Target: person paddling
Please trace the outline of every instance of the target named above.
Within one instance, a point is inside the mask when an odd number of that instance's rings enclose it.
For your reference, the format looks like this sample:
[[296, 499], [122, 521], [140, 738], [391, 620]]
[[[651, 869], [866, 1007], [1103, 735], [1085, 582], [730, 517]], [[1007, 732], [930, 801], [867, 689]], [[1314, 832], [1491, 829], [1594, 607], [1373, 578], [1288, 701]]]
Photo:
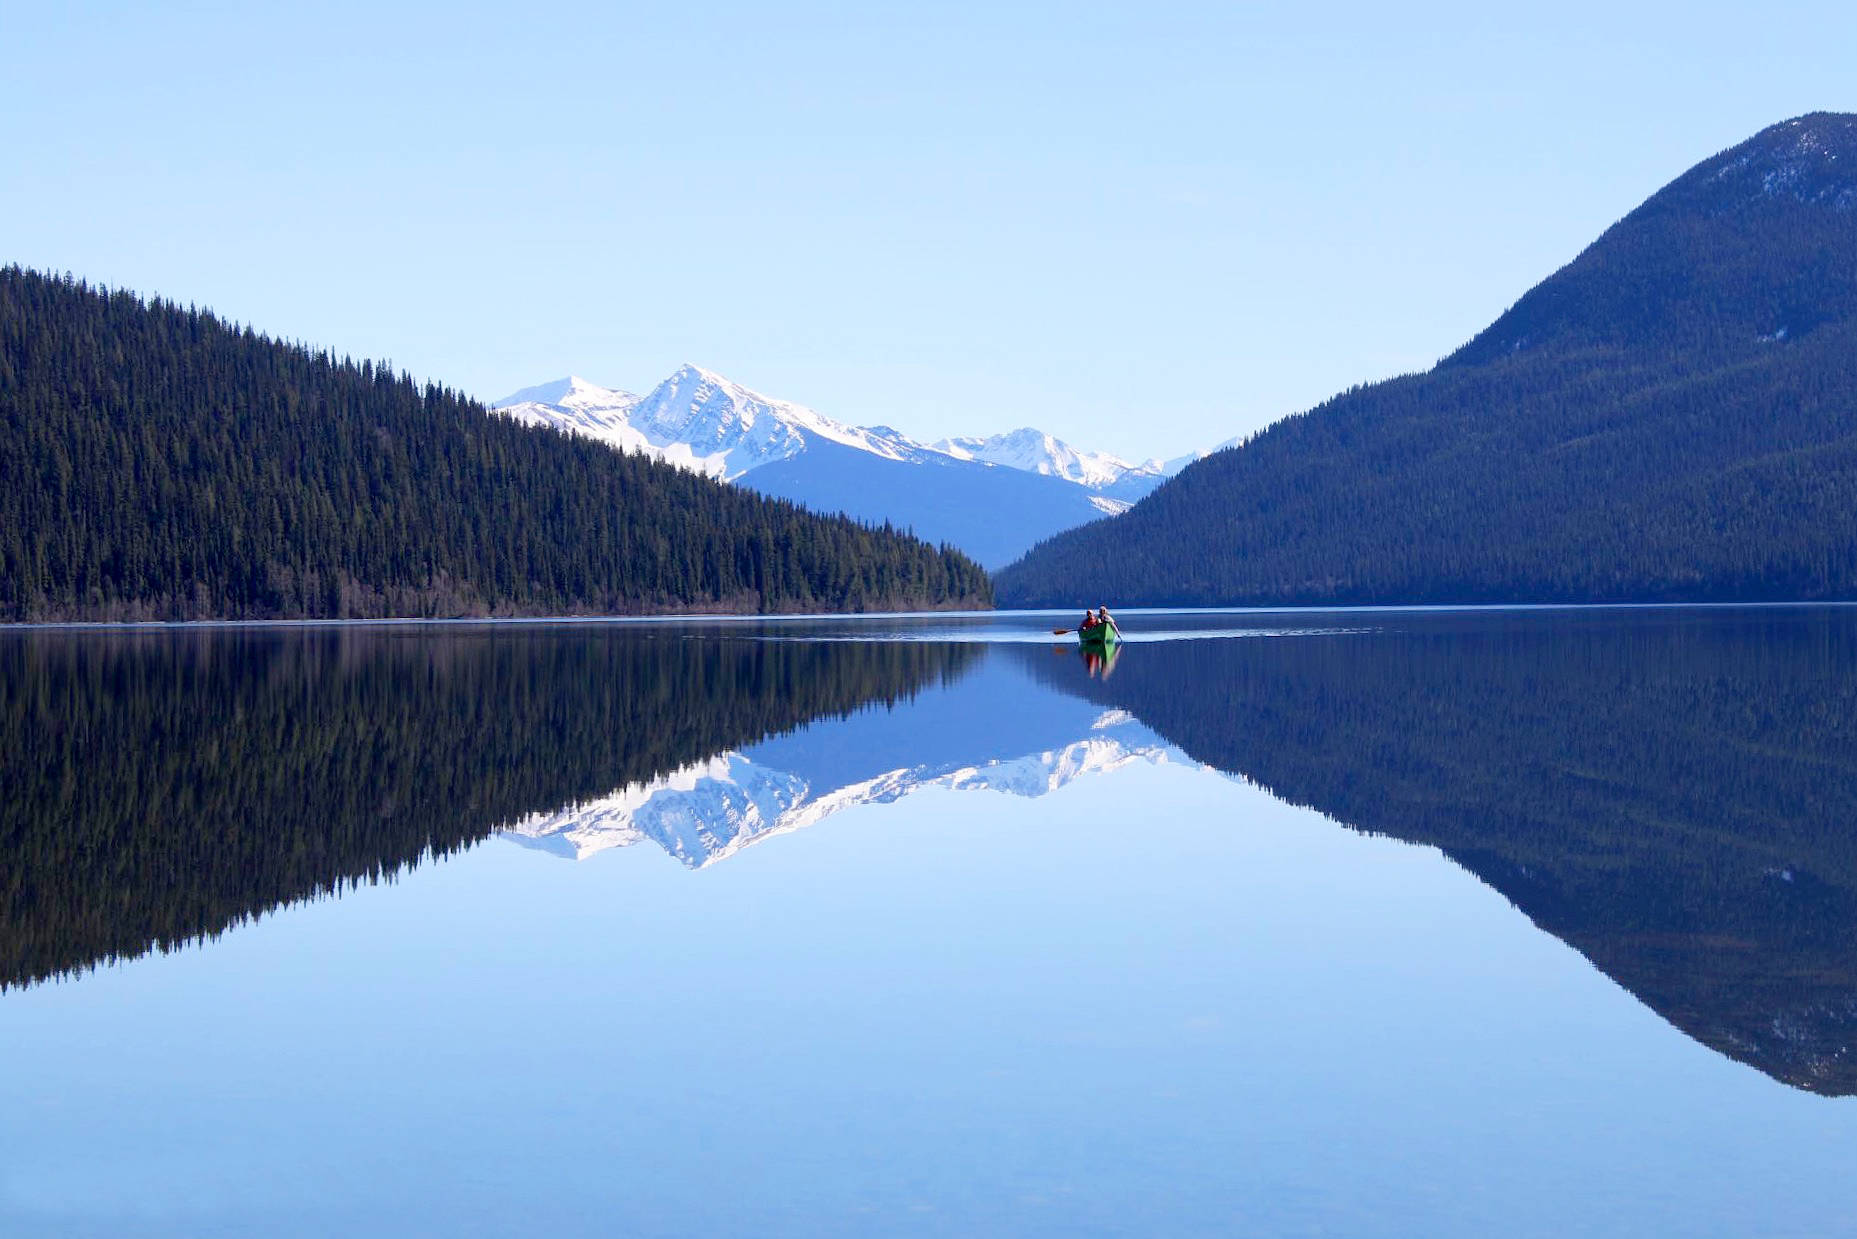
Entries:
[[1079, 627], [1079, 631], [1086, 631], [1097, 626], [1100, 622], [1095, 611], [1087, 609], [1085, 616]]

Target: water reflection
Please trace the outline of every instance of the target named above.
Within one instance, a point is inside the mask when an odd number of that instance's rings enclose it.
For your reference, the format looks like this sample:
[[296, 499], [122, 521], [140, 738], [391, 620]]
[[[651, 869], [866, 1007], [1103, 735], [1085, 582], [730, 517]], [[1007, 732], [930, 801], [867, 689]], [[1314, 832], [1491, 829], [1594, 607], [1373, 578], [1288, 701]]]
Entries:
[[381, 878], [494, 833], [571, 858], [647, 844], [696, 869], [854, 806], [892, 803], [928, 789], [1035, 796], [1138, 763], [1203, 762], [1362, 830], [1437, 846], [1691, 1037], [1794, 1086], [1834, 1095], [1857, 1090], [1857, 618], [1841, 610], [1377, 616], [1353, 624], [1297, 626], [1281, 617], [1128, 616], [1131, 642], [1106, 663], [1039, 633], [1039, 619], [613, 628], [16, 635], [0, 641], [0, 834], [0, 984], [15, 985], [215, 934], [271, 907]]
[[1133, 713], [1187, 754], [1361, 830], [1439, 847], [1689, 1036], [1792, 1085], [1827, 1094], [1857, 1093], [1857, 615], [1846, 610], [1390, 616], [1373, 635], [1286, 641], [1160, 643], [1137, 648], [1112, 683], [1064, 661], [1025, 660], [1053, 688]]
[[794, 732], [708, 757], [647, 783], [615, 789], [605, 796], [532, 815], [505, 831], [515, 841], [579, 860], [613, 847], [651, 842], [690, 868], [704, 868], [768, 837], [802, 828], [858, 806], [890, 803], [933, 789], [1040, 797], [1085, 777], [1107, 774], [1136, 763], [1157, 764], [1186, 760], [1125, 710], [1103, 709], [1068, 693], [1052, 693], [1014, 659], [969, 646], [965, 675], [912, 698], [907, 707], [814, 722]]
[[127, 636], [40, 632], [0, 638], [0, 988], [210, 936], [270, 907], [384, 879], [424, 858], [449, 853], [538, 812], [659, 778], [720, 751], [817, 719], [900, 702], [927, 685], [959, 677], [978, 647], [902, 644], [829, 647], [737, 639], [679, 641], [674, 631], [600, 630], [361, 630], [161, 632]]

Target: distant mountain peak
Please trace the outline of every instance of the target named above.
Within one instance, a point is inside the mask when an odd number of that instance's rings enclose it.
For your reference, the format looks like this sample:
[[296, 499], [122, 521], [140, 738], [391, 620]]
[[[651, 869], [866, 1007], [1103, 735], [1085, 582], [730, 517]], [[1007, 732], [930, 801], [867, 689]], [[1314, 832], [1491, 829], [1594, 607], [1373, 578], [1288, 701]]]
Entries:
[[1103, 490], [1123, 483], [1149, 490], [1160, 472], [1152, 462], [1139, 466], [1107, 453], [1083, 451], [1043, 431], [1027, 426], [990, 436], [950, 438], [933, 444], [934, 449], [963, 460], [975, 460], [1066, 480], [1093, 490]]
[[491, 407], [500, 409], [520, 404], [536, 404], [552, 406], [581, 407], [636, 402], [638, 396], [616, 389], [602, 387], [576, 375], [569, 376], [520, 390], [492, 403]]
[[906, 460], [925, 450], [923, 445], [893, 431], [856, 427], [833, 419], [803, 405], [767, 396], [703, 367], [686, 363], [640, 401], [631, 419], [634, 425], [661, 446], [685, 445], [700, 459], [720, 461], [718, 468], [706, 470], [731, 480], [752, 469], [798, 455], [814, 437], [842, 444], [891, 460]]
[[717, 387], [756, 396], [760, 394], [753, 392], [716, 371], [694, 363], [686, 362], [678, 367], [671, 377], [671, 381], [697, 381], [711, 384]]

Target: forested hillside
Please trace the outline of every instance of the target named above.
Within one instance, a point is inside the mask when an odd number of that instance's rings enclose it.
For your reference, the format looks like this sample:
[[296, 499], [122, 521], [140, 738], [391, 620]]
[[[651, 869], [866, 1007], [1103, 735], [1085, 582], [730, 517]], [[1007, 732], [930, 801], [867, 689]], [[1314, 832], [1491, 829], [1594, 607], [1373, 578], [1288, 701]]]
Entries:
[[843, 518], [828, 518], [558, 432], [523, 428], [454, 393], [367, 362], [356, 364], [229, 325], [207, 313], [10, 267], [0, 272], [0, 620], [24, 620], [840, 610], [988, 606], [987, 575], [961, 553]]
[[1004, 604], [1069, 605], [1082, 596], [1146, 604], [1180, 604], [1822, 599], [1857, 597], [1857, 116], [1817, 114], [1779, 125], [1701, 164], [1642, 205], [1468, 344], [1430, 371], [1350, 391], [1189, 468], [1127, 514], [1051, 538], [996, 578]]

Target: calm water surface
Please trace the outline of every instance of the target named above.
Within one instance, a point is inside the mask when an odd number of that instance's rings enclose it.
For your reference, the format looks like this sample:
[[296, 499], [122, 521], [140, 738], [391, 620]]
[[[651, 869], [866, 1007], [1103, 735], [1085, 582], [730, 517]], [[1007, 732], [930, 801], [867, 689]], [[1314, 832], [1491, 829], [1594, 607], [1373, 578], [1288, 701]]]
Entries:
[[1070, 615], [639, 624], [0, 633], [0, 1233], [27, 1235], [1776, 1235], [1848, 1234], [1857, 1191], [1857, 610], [1809, 609], [1125, 614], [1129, 643], [1106, 665], [1049, 633]]

